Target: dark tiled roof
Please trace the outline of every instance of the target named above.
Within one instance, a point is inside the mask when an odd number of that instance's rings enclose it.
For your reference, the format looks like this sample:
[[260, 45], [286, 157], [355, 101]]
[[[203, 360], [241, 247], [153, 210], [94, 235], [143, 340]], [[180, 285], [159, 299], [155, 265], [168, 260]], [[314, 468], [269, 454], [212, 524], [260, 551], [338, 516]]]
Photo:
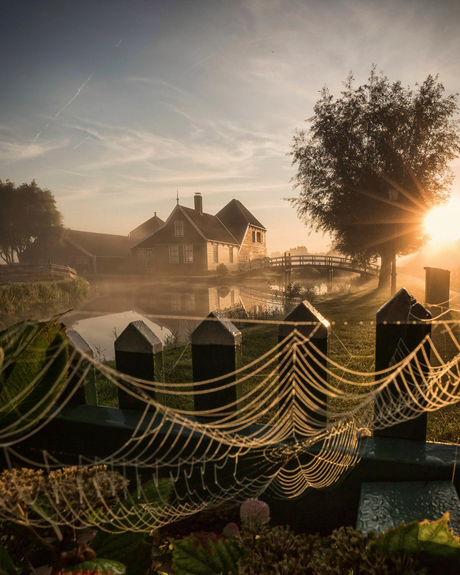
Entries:
[[232, 234], [237, 240], [240, 245], [243, 242], [248, 223], [265, 231], [267, 230], [239, 200], [233, 199], [216, 214], [216, 216]]
[[68, 229], [66, 234], [66, 238], [92, 255], [106, 257], [127, 257], [130, 253], [130, 247], [132, 240], [127, 236], [116, 235], [82, 231]]
[[200, 214], [194, 209], [180, 206], [180, 208], [202, 233], [207, 240], [216, 241], [224, 243], [237, 245], [239, 243], [235, 238], [216, 216], [206, 213]]
[[129, 237], [133, 240], [133, 243], [136, 242], [157, 230], [164, 224], [164, 221], [155, 214], [153, 217], [143, 223], [134, 229], [129, 233]]

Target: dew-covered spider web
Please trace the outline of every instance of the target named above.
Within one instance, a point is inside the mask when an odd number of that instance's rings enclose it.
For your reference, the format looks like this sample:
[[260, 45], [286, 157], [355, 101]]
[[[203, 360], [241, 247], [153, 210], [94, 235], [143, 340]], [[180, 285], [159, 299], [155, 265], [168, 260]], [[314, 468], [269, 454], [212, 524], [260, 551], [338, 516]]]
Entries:
[[[286, 338], [253, 362], [219, 378], [191, 383], [148, 382], [124, 375], [84, 354], [65, 341], [49, 349], [42, 370], [8, 402], [0, 404], [0, 442], [7, 465], [42, 469], [46, 477], [69, 464], [66, 443], [72, 444], [72, 438], [61, 437], [61, 450], [47, 450], [45, 445], [31, 449], [30, 444], [56, 419], [70, 416], [73, 397], [95, 374], [141, 403], [142, 408], [129, 418], [116, 408], [84, 406], [99, 411], [107, 426], [116, 421], [116, 429], [123, 428], [129, 437], [123, 442], [115, 441], [103, 456], [75, 454], [77, 467], [102, 470], [83, 479], [74, 477], [72, 495], [63, 479], [41, 482], [38, 496], [27, 481], [12, 477], [0, 493], [0, 516], [8, 518], [23, 511], [17, 497], [33, 506], [36, 497], [45, 498], [53, 514], [36, 512], [28, 518], [36, 528], [50, 523], [72, 525], [78, 528], [100, 524], [103, 512], [105, 529], [146, 531], [229, 501], [239, 502], [266, 492], [281, 498], [295, 498], [310, 488], [321, 489], [332, 487], [359, 462], [362, 428], [377, 430], [412, 419], [427, 411], [434, 411], [458, 402], [460, 347], [455, 322], [437, 318], [456, 353], [447, 360], [428, 336], [410, 353], [401, 339], [389, 368], [378, 372], [354, 370], [325, 355], [314, 345], [317, 323], [308, 337], [302, 335], [303, 324], [299, 322]], [[35, 324], [18, 324], [5, 350], [5, 360], [0, 369], [0, 381], [6, 381], [21, 351], [28, 345], [33, 346]], [[205, 395], [211, 407], [213, 395], [235, 389], [235, 400], [199, 412], [194, 409], [194, 397]], [[171, 480], [172, 492], [165, 496], [159, 487], [161, 505], [149, 503], [141, 485], [147, 480], [158, 486], [164, 478]], [[45, 396], [32, 402], [21, 404], [39, 378], [50, 374], [54, 379]], [[57, 371], [56, 362], [66, 348], [69, 355], [65, 366]], [[88, 484], [96, 491], [99, 511], [93, 511], [94, 503], [88, 495]], [[134, 491], [140, 505], [133, 505], [129, 493]], [[62, 511], [62, 501], [67, 501], [66, 512]], [[106, 470], [117, 470], [116, 478]], [[51, 397], [53, 405], [48, 409], [47, 402]], [[97, 434], [90, 441], [99, 442]], [[8, 345], [16, 350], [10, 354]]]

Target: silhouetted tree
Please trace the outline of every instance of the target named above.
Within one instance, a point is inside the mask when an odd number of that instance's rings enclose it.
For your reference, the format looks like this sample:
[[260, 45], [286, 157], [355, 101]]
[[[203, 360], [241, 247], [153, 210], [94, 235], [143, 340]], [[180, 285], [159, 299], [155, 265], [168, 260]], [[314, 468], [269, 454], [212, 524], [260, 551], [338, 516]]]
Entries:
[[59, 242], [63, 235], [62, 216], [56, 207], [55, 199], [50, 190], [39, 188], [34, 180], [29, 184], [25, 183], [17, 187], [9, 180], [5, 182], [0, 181], [0, 258], [8, 264], [12, 264], [29, 247], [38, 239], [42, 245], [49, 245]]
[[[297, 174], [293, 177], [294, 189], [299, 189], [299, 197], [289, 199], [302, 219], [316, 231], [328, 232], [332, 235], [335, 248], [346, 254], [365, 260], [381, 257], [380, 287], [389, 281], [391, 261], [394, 254], [407, 254], [419, 250], [427, 239], [422, 224], [425, 215], [433, 206], [447, 202], [453, 177], [449, 164], [460, 152], [458, 121], [453, 119], [459, 109], [457, 104], [458, 94], [444, 96], [444, 88], [437, 77], [430, 76], [414, 90], [402, 87], [401, 82], [390, 83], [387, 77], [378, 75], [373, 68], [367, 83], [357, 88], [353, 87], [354, 78], [350, 73], [339, 98], [335, 99], [325, 86], [315, 107], [309, 130], [296, 130], [292, 148], [293, 164], [297, 164]], [[399, 195], [398, 200], [390, 199], [390, 192], [396, 190]]]

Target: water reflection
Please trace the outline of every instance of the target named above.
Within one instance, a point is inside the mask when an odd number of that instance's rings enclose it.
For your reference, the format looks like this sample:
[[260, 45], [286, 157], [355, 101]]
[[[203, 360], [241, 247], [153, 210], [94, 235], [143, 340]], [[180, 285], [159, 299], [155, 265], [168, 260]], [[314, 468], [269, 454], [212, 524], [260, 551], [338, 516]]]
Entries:
[[[244, 285], [222, 284], [216, 285], [187, 281], [178, 281], [172, 284], [144, 282], [141, 286], [138, 281], [119, 283], [111, 281], [97, 285], [97, 295], [90, 300], [79, 309], [66, 315], [63, 320], [66, 325], [75, 329], [106, 359], [114, 359], [114, 341], [131, 321], [143, 320], [163, 342], [173, 335], [182, 341], [186, 341], [197, 324], [212, 311], [218, 309], [225, 311], [241, 309], [250, 314], [260, 314], [272, 310], [283, 311], [283, 300], [277, 285], [266, 282]], [[329, 290], [325, 282], [315, 282], [314, 293], [323, 295]]]
[[101, 361], [114, 359], [115, 355], [114, 350], [114, 342], [131, 321], [143, 320], [159, 339], [164, 343], [167, 338], [171, 336], [171, 331], [160, 324], [152, 321], [138, 313], [134, 311], [126, 311], [126, 312], [102, 315], [93, 315], [88, 318], [86, 314], [71, 313], [63, 317], [61, 321], [68, 327], [75, 329], [93, 348], [95, 352], [95, 357]]
[[106, 359], [114, 359], [114, 341], [131, 321], [142, 319], [163, 342], [173, 335], [182, 341], [186, 340], [200, 321], [216, 308], [225, 311], [241, 308], [250, 313], [260, 313], [275, 305], [281, 310], [281, 304], [267, 285], [255, 287], [231, 285], [207, 285], [202, 283], [178, 282], [174, 284], [151, 284], [138, 287], [132, 284], [118, 285], [116, 289], [113, 285], [98, 285], [98, 295], [86, 303], [79, 309], [66, 314], [62, 320], [65, 325], [77, 330], [88, 343]]

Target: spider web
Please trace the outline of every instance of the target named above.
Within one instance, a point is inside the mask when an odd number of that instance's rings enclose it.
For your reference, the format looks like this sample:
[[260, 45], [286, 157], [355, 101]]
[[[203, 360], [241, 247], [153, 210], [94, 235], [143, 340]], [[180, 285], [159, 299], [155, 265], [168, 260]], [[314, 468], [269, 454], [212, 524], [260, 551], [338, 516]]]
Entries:
[[[78, 528], [104, 523], [104, 529], [146, 531], [231, 500], [237, 502], [268, 492], [280, 498], [296, 498], [309, 488], [323, 489], [333, 486], [360, 461], [359, 428], [382, 429], [414, 418], [427, 411], [433, 411], [458, 402], [460, 345], [450, 321], [442, 321], [443, 329], [458, 353], [451, 359], [445, 360], [428, 335], [412, 353], [408, 351], [401, 340], [389, 368], [378, 372], [362, 372], [337, 363], [314, 346], [314, 331], [308, 339], [297, 329], [255, 361], [219, 378], [198, 382], [171, 383], [143, 381], [120, 373], [84, 354], [66, 342], [54, 349], [42, 371], [24, 390], [23, 394], [50, 368], [65, 346], [69, 347], [69, 369], [62, 372], [67, 382], [56, 399], [56, 404], [37, 425], [29, 417], [38, 407], [19, 415], [16, 421], [0, 429], [0, 444], [8, 461], [21, 461], [23, 465], [41, 469], [49, 473], [66, 465], [65, 456], [43, 450], [32, 457], [26, 449], [27, 441], [57, 417], [94, 371], [144, 406], [128, 441], [103, 457], [79, 456], [79, 467], [106, 466], [129, 478], [137, 491], [134, 500], [125, 483], [123, 497], [113, 506], [115, 486], [109, 487], [110, 496], [105, 496], [96, 473], [92, 481], [100, 496], [103, 512], [90, 513], [92, 506], [83, 483], [76, 485], [79, 505], [69, 501], [65, 513], [60, 505], [67, 495], [58, 482], [41, 487], [53, 515], [36, 513], [31, 520], [36, 527], [47, 525], [72, 525]], [[205, 394], [212, 405], [212, 395], [237, 387], [241, 390], [241, 397], [224, 405], [199, 411], [171, 405], [171, 399], [181, 399], [190, 407], [194, 396]], [[143, 499], [142, 484], [147, 476], [157, 486], [163, 478], [171, 479], [173, 494], [162, 500], [161, 510]], [[21, 342], [19, 351], [33, 339], [33, 334], [22, 341], [26, 324], [19, 325], [13, 339]], [[0, 505], [0, 516], [10, 519], [17, 511], [3, 501]], [[0, 374], [8, 370], [15, 358], [14, 354], [0, 367]], [[16, 488], [25, 501], [28, 495], [18, 482]], [[43, 401], [52, 396], [58, 385], [57, 380]], [[430, 365], [430, 351], [438, 365]], [[0, 415], [9, 408], [0, 406]], [[142, 505], [132, 505], [136, 498]], [[373, 410], [377, 401], [380, 409]]]

